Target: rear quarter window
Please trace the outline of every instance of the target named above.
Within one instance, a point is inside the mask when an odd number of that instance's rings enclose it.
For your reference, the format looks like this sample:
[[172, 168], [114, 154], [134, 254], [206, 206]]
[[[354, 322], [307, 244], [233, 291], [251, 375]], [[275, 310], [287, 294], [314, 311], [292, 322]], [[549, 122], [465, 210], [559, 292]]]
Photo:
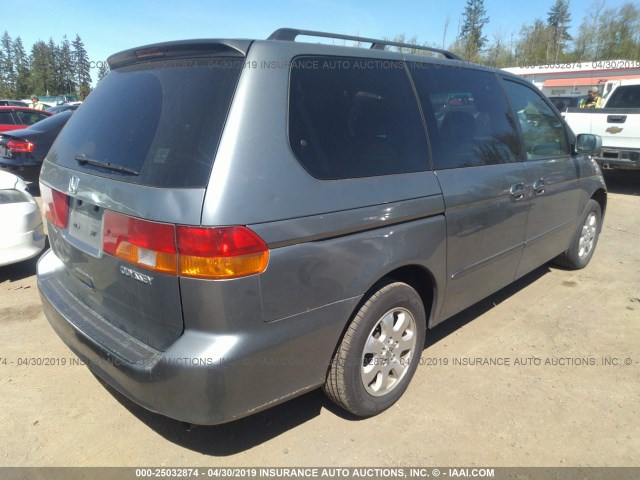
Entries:
[[[160, 61], [124, 67], [111, 71], [98, 85], [68, 122], [48, 155], [50, 161], [75, 169], [89, 170], [96, 174], [143, 185], [163, 187], [203, 187], [207, 184], [217, 147], [242, 65], [237, 59], [188, 59], [176, 61]], [[117, 172], [93, 165], [81, 165], [74, 159], [79, 156], [125, 168], [139, 174]]]
[[424, 129], [418, 106], [403, 62], [353, 58], [305, 56], [296, 58], [292, 63], [290, 76], [289, 139], [292, 150], [299, 161], [310, 174], [318, 179], [329, 180], [407, 173], [429, 170], [429, 160]]
[[634, 86], [622, 86], [617, 88], [613, 93], [611, 98], [607, 104], [607, 108], [640, 108], [640, 85], [636, 85]]

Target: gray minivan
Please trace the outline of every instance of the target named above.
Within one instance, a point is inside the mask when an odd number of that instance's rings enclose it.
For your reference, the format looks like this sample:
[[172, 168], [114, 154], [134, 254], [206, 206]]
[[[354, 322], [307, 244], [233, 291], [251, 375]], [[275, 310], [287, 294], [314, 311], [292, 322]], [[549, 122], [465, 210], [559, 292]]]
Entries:
[[[46, 157], [40, 178], [51, 248], [38, 262], [38, 284], [46, 316], [58, 335], [101, 378], [145, 408], [193, 424], [218, 424], [242, 417], [321, 386], [330, 398], [355, 415], [372, 416], [391, 406], [406, 390], [424, 348], [425, 331], [552, 259], [568, 268], [585, 268], [594, 252], [606, 204], [606, 186], [596, 163], [588, 156], [599, 148], [599, 136], [573, 134], [546, 98], [531, 84], [511, 74], [463, 62], [449, 52], [371, 39], [281, 28], [265, 40], [199, 40], [164, 43], [127, 50], [109, 57], [110, 71], [71, 118]], [[295, 41], [299, 35], [336, 38], [371, 44], [371, 49]], [[425, 56], [384, 50], [388, 47], [423, 49]]]

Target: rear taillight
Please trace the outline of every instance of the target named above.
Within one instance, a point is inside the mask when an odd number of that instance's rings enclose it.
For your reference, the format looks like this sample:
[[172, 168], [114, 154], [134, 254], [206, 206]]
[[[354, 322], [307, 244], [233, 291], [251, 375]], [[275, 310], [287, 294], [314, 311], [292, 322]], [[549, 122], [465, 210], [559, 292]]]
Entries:
[[58, 228], [63, 229], [67, 228], [68, 224], [69, 202], [69, 197], [65, 194], [40, 183], [39, 185], [45, 218]]
[[242, 226], [210, 228], [177, 226], [177, 241], [180, 263], [180, 274], [184, 276], [217, 279], [242, 277], [263, 272], [267, 267], [269, 256], [269, 249], [262, 239], [249, 229]]
[[15, 153], [28, 153], [33, 152], [35, 148], [35, 144], [27, 141], [11, 140], [6, 142], [6, 147]]
[[217, 227], [213, 228], [182, 226], [147, 221], [106, 210], [104, 218], [103, 248], [104, 252], [143, 268], [164, 273], [199, 278], [222, 279], [236, 278], [261, 273], [266, 269], [269, 257], [268, 247], [255, 233], [245, 227]]
[[106, 210], [104, 215], [103, 242], [103, 251], [131, 263], [148, 269], [171, 274], [177, 274], [177, 254], [175, 244], [175, 229], [173, 225], [146, 221]]

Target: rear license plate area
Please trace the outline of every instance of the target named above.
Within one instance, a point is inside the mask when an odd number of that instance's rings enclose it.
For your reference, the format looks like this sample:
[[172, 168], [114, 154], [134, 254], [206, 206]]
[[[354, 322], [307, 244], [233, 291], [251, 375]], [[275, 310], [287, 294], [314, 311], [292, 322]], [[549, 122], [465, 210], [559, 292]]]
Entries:
[[72, 199], [70, 203], [70, 207], [68, 227], [68, 235], [77, 246], [83, 246], [88, 247], [94, 253], [100, 252], [102, 248], [102, 221], [103, 209], [77, 199]]

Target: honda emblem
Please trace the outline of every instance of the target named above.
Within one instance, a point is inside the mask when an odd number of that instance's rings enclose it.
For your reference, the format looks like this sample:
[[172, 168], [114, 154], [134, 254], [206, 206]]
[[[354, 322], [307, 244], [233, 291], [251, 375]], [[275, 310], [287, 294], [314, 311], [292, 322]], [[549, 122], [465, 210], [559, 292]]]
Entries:
[[75, 176], [72, 176], [69, 181], [68, 188], [68, 192], [72, 194], [76, 194], [78, 190], [79, 182], [79, 178]]

